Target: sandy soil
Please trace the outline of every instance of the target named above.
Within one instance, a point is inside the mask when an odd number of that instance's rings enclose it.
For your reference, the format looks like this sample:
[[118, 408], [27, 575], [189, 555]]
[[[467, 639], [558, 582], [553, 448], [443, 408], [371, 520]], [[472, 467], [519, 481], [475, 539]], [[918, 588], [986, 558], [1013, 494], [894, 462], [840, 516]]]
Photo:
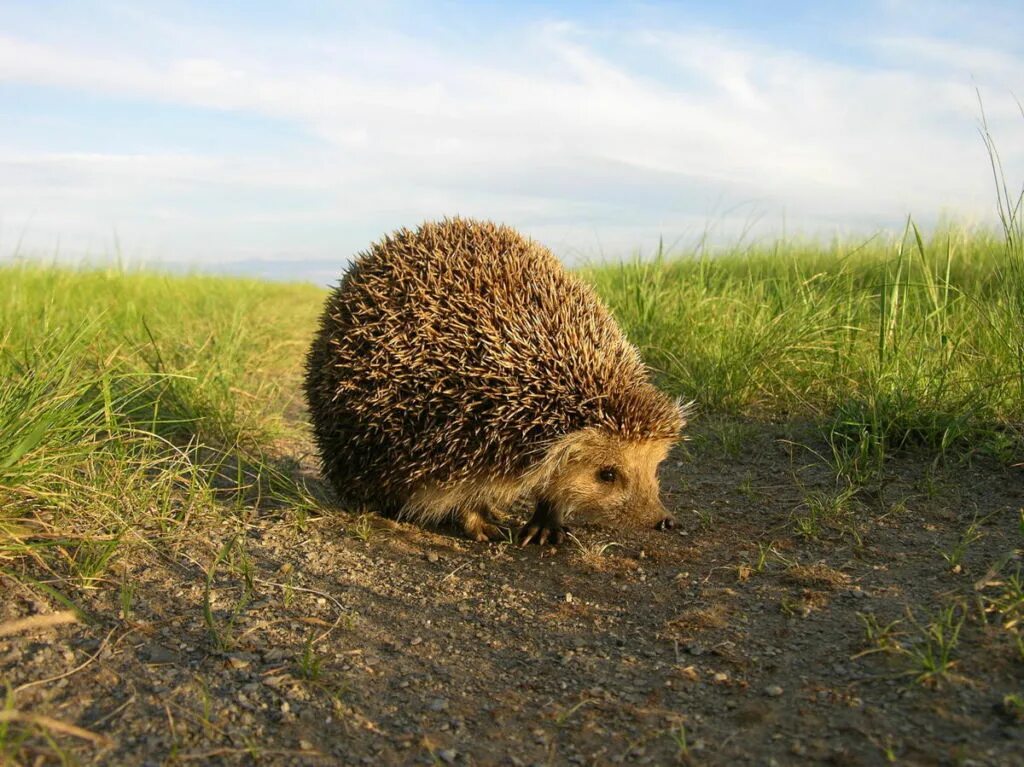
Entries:
[[[928, 462], [907, 456], [891, 462], [882, 492], [862, 493], [828, 516], [813, 539], [799, 534], [794, 520], [810, 514], [817, 492], [834, 495], [835, 481], [798, 442], [815, 446], [813, 433], [773, 425], [704, 423], [664, 469], [665, 494], [682, 525], [670, 532], [575, 528], [576, 539], [558, 549], [470, 543], [451, 534], [333, 510], [300, 523], [286, 509], [198, 526], [175, 547], [134, 547], [96, 588], [78, 593], [89, 621], [0, 639], [0, 674], [9, 687], [8, 708], [56, 721], [6, 725], [8, 763], [159, 764], [360, 764], [561, 765], [667, 764], [1012, 765], [1024, 763], [1024, 657], [1010, 620], [997, 612], [1009, 576], [1021, 566], [1024, 471], [977, 459], [934, 472]], [[64, 609], [0, 575], [0, 622]], [[929, 675], [919, 656], [942, 654], [936, 627], [945, 624], [947, 634], [963, 619], [946, 673]]]

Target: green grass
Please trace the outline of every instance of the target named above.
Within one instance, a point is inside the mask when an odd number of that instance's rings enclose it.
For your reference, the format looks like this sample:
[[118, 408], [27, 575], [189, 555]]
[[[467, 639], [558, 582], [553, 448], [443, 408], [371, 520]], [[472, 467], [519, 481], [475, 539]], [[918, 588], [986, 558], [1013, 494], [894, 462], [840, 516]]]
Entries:
[[913, 678], [916, 683], [936, 683], [951, 673], [956, 665], [956, 654], [961, 632], [967, 617], [966, 609], [956, 604], [947, 604], [934, 612], [925, 623], [920, 622], [908, 607], [906, 621], [896, 620], [886, 624], [879, 623], [875, 614], [859, 614], [864, 628], [866, 649], [854, 657], [860, 657], [876, 653], [884, 653], [899, 661], [902, 668], [900, 674]]
[[176, 537], [192, 520], [277, 502], [300, 506], [308, 502], [302, 490], [276, 462], [276, 445], [295, 436], [295, 426], [284, 417], [297, 398], [297, 367], [323, 296], [315, 287], [202, 277], [174, 277], [115, 269], [78, 271], [22, 264], [0, 268], [0, 503], [0, 572], [19, 577], [28, 561], [74, 586], [89, 587], [103, 580], [121, 553], [133, 546], [153, 546]]
[[824, 425], [838, 465], [858, 483], [871, 476], [890, 450], [919, 445], [935, 452], [985, 450], [1006, 461], [1023, 456], [1021, 426], [1024, 421], [1024, 274], [1020, 241], [1008, 236], [951, 229], [924, 239], [910, 224], [902, 237], [846, 244], [782, 243], [733, 252], [673, 258], [661, 253], [651, 260], [588, 268], [584, 272], [605, 298], [633, 341], [639, 345], [665, 388], [697, 401], [699, 410], [774, 418], [813, 418]]

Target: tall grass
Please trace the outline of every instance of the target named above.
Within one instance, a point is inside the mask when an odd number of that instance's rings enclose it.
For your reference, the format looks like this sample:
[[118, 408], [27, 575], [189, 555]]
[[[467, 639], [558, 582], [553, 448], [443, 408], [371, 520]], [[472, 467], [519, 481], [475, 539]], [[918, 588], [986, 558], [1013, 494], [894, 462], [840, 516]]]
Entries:
[[[653, 260], [592, 267], [585, 271], [668, 388], [696, 400], [703, 409], [778, 418], [809, 417], [826, 423], [834, 445], [869, 455], [913, 444], [938, 452], [979, 447], [1019, 457], [1024, 416], [1024, 273], [1020, 268], [1020, 238], [948, 228], [925, 239], [910, 221], [901, 236], [851, 244], [835, 241], [826, 247], [796, 242], [709, 256], [671, 258], [660, 252]], [[1016, 213], [1006, 221], [1020, 230]]]
[[165, 533], [172, 537], [198, 515], [229, 513], [233, 507], [275, 498], [296, 505], [306, 503], [303, 492], [276, 464], [274, 444], [295, 429], [283, 416], [297, 392], [297, 364], [323, 293], [315, 288], [200, 277], [179, 278], [118, 270], [73, 271], [42, 266], [16, 265], [0, 269], [0, 545], [0, 570], [14, 576], [30, 560], [62, 578], [76, 578], [85, 586], [99, 578], [125, 544], [150, 545]]

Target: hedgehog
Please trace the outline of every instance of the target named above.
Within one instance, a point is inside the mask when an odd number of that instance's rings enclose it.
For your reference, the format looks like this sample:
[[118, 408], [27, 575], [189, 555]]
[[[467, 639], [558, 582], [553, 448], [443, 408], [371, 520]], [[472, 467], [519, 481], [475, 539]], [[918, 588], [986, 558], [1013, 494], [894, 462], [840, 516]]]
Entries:
[[550, 250], [503, 225], [460, 217], [395, 231], [359, 254], [328, 297], [307, 359], [304, 388], [323, 473], [343, 502], [428, 526], [451, 520], [467, 537], [480, 542], [507, 538], [503, 523], [510, 511], [528, 504], [533, 514], [517, 533], [518, 543], [562, 543], [572, 519], [614, 527], [673, 527], [674, 520], [660, 501], [657, 470], [686, 423], [687, 407], [653, 386], [647, 367], [594, 290], [562, 266]]

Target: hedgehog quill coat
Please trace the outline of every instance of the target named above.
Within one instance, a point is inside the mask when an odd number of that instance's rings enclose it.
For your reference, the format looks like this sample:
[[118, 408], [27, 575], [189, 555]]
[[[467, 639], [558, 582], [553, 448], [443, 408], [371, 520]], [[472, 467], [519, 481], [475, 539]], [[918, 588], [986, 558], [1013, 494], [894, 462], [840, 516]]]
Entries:
[[[318, 333], [308, 355], [305, 389], [324, 472], [342, 499], [430, 523], [452, 515], [473, 538], [494, 537], [493, 516], [524, 496], [538, 502], [534, 528], [560, 538], [562, 518], [577, 506], [602, 506], [579, 487], [597, 470], [609, 488], [619, 479], [625, 504], [628, 467], [616, 467], [639, 449], [655, 446], [645, 460], [655, 468], [684, 425], [682, 408], [651, 385], [643, 361], [592, 290], [564, 269], [550, 251], [503, 226], [463, 219], [451, 219], [393, 233], [362, 252], [327, 301]], [[622, 509], [621, 520], [664, 521], [665, 512]], [[644, 470], [648, 507], [657, 502], [657, 483], [650, 501], [650, 471]], [[579, 462], [595, 464], [582, 475], [565, 473]], [[619, 521], [596, 508], [598, 521]]]

